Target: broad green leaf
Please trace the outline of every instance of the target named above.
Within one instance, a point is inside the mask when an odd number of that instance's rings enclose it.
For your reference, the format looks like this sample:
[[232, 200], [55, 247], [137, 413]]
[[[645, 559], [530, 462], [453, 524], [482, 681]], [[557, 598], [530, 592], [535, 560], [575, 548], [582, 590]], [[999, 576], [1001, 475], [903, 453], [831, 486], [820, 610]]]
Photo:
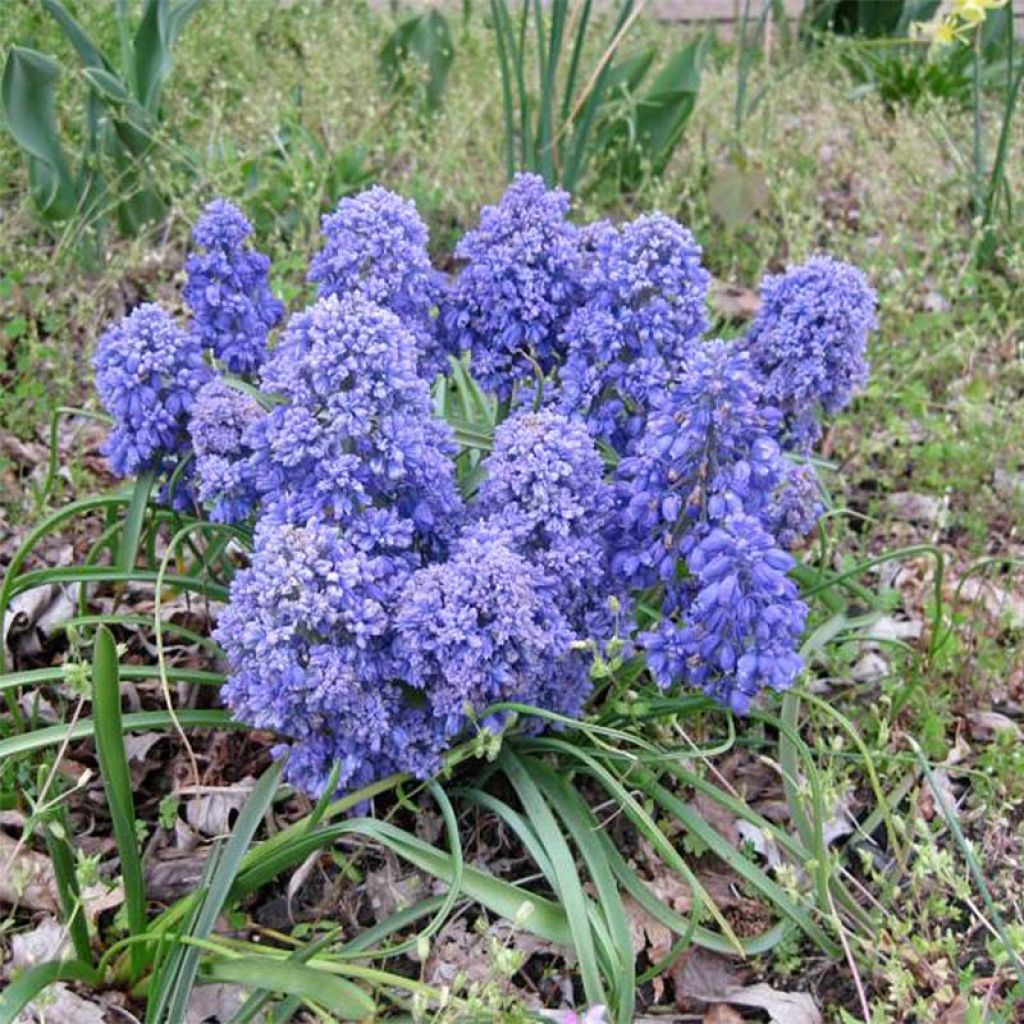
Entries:
[[145, 0], [142, 17], [133, 44], [133, 71], [135, 96], [142, 107], [154, 114], [159, 103], [160, 89], [171, 67], [171, 57], [168, 36], [168, 0]]
[[189, 21], [202, 5], [203, 0], [181, 0], [171, 8], [168, 19], [167, 28], [167, 46], [173, 47]]
[[104, 69], [110, 73], [113, 69], [103, 53], [80, 24], [67, 10], [59, 0], [42, 0], [42, 6], [60, 26], [76, 51], [84, 67]]
[[421, 83], [423, 108], [428, 113], [433, 113], [440, 107], [447, 77], [454, 55], [454, 50], [448, 20], [438, 8], [432, 8], [403, 21], [385, 42], [378, 59], [379, 71], [391, 90], [415, 89], [421, 76], [417, 70], [410, 73], [408, 66], [411, 61], [419, 65], [426, 71], [426, 81]]
[[649, 90], [639, 102], [636, 115], [636, 134], [640, 147], [645, 151], [653, 173], [661, 174], [680, 139], [695, 106], [700, 86], [702, 64], [707, 48], [707, 36], [702, 36], [684, 47], [671, 57], [655, 78]]
[[12, 45], [7, 57], [0, 91], [7, 128], [18, 145], [29, 157], [30, 180], [33, 200], [42, 215], [48, 219], [61, 220], [70, 216], [75, 210], [77, 198], [73, 177], [59, 139], [54, 97], [55, 86], [61, 69], [55, 60], [34, 50]]
[[727, 230], [733, 231], [746, 224], [767, 205], [770, 197], [764, 172], [755, 166], [742, 167], [730, 161], [719, 169], [708, 190], [708, 201], [710, 209], [722, 222]]

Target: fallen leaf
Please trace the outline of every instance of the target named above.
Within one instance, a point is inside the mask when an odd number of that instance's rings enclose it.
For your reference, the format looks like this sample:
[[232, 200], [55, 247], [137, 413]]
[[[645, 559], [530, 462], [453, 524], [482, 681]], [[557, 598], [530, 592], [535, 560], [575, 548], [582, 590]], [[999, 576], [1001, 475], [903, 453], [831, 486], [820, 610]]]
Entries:
[[[930, 820], [937, 815], [945, 819], [946, 811], [959, 819], [959, 812], [957, 800], [948, 772], [942, 768], [934, 768], [931, 773], [930, 780], [923, 780], [918, 802], [918, 806], [922, 816], [926, 820]], [[941, 797], [946, 809], [945, 812], [936, 797], [936, 790]]]
[[739, 846], [739, 835], [736, 828], [736, 816], [719, 802], [702, 793], [698, 793], [690, 803], [693, 810], [733, 847]]
[[16, 905], [29, 910], [57, 913], [59, 906], [55, 877], [50, 860], [45, 856], [32, 850], [23, 844], [0, 832], [0, 903]]
[[626, 898], [624, 904], [629, 923], [633, 950], [634, 954], [646, 953], [648, 960], [651, 964], [657, 963], [664, 959], [670, 951], [675, 937], [671, 930], [661, 923], [631, 898]]
[[978, 740], [990, 740], [1003, 732], [1010, 732], [1016, 738], [1020, 738], [1021, 730], [1017, 723], [1007, 716], [997, 712], [989, 711], [975, 711], [967, 713], [966, 717], [970, 725], [971, 738]]
[[61, 981], [49, 986], [27, 1006], [16, 1019], [15, 1024], [57, 1024], [62, 1021], [68, 1024], [105, 1024], [107, 1017], [102, 1007], [96, 1003], [79, 995]]
[[812, 997], [806, 993], [798, 992], [786, 992], [775, 989], [765, 983], [761, 983], [729, 992], [726, 997], [727, 1001], [733, 1004], [765, 1010], [774, 1024], [822, 1024], [823, 1019]]
[[761, 306], [761, 299], [758, 293], [752, 289], [715, 280], [712, 286], [711, 295], [712, 305], [716, 312], [725, 319], [734, 322], [740, 322], [752, 319]]
[[677, 1005], [682, 1009], [687, 1009], [692, 1001], [703, 1004], [709, 1004], [725, 1001], [725, 994], [740, 987], [741, 978], [735, 962], [725, 957], [698, 947], [692, 947], [684, 952], [669, 971], [675, 986]]
[[998, 622], [1005, 622], [1011, 629], [1024, 629], [1024, 597], [1016, 593], [1003, 589], [990, 581], [974, 575], [955, 588], [954, 592], [959, 594], [961, 600], [974, 604], [979, 604], [990, 618]]
[[938, 1019], [937, 1024], [966, 1024], [967, 1019], [968, 1005], [966, 998], [962, 994], [958, 994], [950, 1005], [946, 1008]]
[[735, 1010], [726, 1004], [722, 1003], [716, 1003], [711, 1005], [703, 1017], [703, 1024], [744, 1024], [744, 1018]]
[[[185, 813], [188, 824], [198, 832], [206, 836], [213, 837], [225, 835], [230, 832], [238, 813], [248, 798], [255, 784], [255, 779], [249, 775], [230, 786], [213, 788], [209, 787], [194, 787], [190, 790], [194, 796], [185, 799]], [[182, 790], [180, 795], [185, 796], [188, 791]]]
[[738, 820], [736, 824], [737, 831], [741, 839], [751, 847], [758, 855], [762, 857], [771, 869], [776, 869], [782, 865], [783, 857], [775, 840], [771, 833], [743, 820]]
[[911, 640], [920, 638], [923, 631], [923, 621], [916, 619], [898, 619], [892, 616], [881, 616], [866, 627], [865, 632], [875, 639], [888, 641], [895, 640]]
[[48, 916], [41, 919], [34, 928], [12, 934], [10, 941], [10, 960], [4, 967], [9, 977], [18, 971], [29, 968], [49, 960], [60, 959], [70, 951], [71, 947], [67, 931], [55, 917]]
[[740, 984], [735, 962], [724, 957], [699, 948], [693, 948], [682, 955], [671, 973], [676, 987], [676, 997], [681, 1009], [685, 1009], [687, 1000], [710, 1005], [723, 1003], [754, 1008], [767, 1012], [773, 1024], [822, 1024], [822, 1018], [812, 998], [806, 993], [780, 991], [764, 983], [746, 986]]
[[[236, 1016], [241, 1006], [247, 998], [249, 993], [247, 989], [238, 985], [214, 983], [194, 988], [185, 1011], [184, 1024], [225, 1024]], [[261, 1012], [254, 1020], [258, 1024], [267, 1020], [267, 1013]]]
[[864, 683], [876, 683], [890, 674], [889, 662], [880, 654], [869, 650], [859, 659], [850, 671], [850, 676], [855, 682]]
[[201, 879], [209, 856], [209, 848], [205, 847], [196, 851], [180, 850], [163, 851], [155, 857], [147, 857], [144, 868], [146, 891], [149, 898], [158, 902], [171, 902], [184, 896], [195, 890]]
[[888, 513], [900, 519], [927, 524], [935, 524], [941, 519], [944, 512], [944, 503], [942, 499], [929, 495], [906, 491], [899, 491], [891, 493], [885, 500], [884, 507]]

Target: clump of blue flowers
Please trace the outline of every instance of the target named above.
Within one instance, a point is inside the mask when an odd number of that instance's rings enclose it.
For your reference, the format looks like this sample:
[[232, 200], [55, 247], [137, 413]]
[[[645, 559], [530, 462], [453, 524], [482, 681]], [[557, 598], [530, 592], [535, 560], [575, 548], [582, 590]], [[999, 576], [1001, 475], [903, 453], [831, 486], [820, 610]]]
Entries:
[[590, 237], [583, 300], [565, 326], [563, 341], [567, 359], [559, 375], [561, 408], [584, 415], [593, 435], [624, 454], [643, 430], [648, 410], [673, 384], [686, 367], [698, 339], [708, 329], [707, 298], [710, 276], [701, 263], [702, 250], [688, 230], [662, 214], [641, 217], [617, 230], [609, 225], [598, 225]]
[[820, 434], [820, 416], [838, 413], [869, 378], [866, 351], [868, 336], [877, 327], [876, 296], [861, 270], [826, 256], [819, 256], [782, 274], [766, 277], [761, 288], [761, 305], [745, 342], [763, 383], [764, 399], [785, 413], [788, 423], [787, 433], [796, 447], [811, 448]]
[[245, 374], [257, 369], [266, 357], [268, 332], [283, 318], [284, 306], [271, 292], [268, 282], [270, 260], [263, 254], [249, 247], [247, 242], [253, 228], [241, 212], [230, 202], [220, 199], [210, 203], [195, 226], [192, 237], [196, 248], [186, 259], [187, 281], [183, 295], [193, 313], [193, 329], [202, 344], [232, 373]]
[[358, 295], [398, 315], [406, 328], [417, 335], [421, 372], [429, 380], [447, 368], [447, 354], [438, 335], [438, 315], [445, 285], [444, 276], [433, 268], [428, 252], [428, 230], [413, 203], [377, 186], [357, 196], [343, 198], [334, 212], [323, 217], [321, 226], [326, 243], [310, 262], [309, 280], [317, 284], [319, 297]]
[[823, 513], [824, 499], [812, 456], [823, 418], [843, 408], [867, 378], [866, 343], [876, 321], [874, 293], [859, 270], [822, 255], [764, 282], [760, 310], [745, 337], [707, 340], [709, 276], [692, 233], [662, 213], [580, 227], [571, 220], [569, 196], [521, 174], [456, 247], [457, 273], [445, 276], [431, 264], [426, 227], [413, 204], [379, 187], [342, 201], [322, 222], [324, 242], [307, 272], [316, 293], [288, 318], [268, 287], [269, 261], [250, 247], [251, 228], [239, 210], [222, 200], [208, 206], [195, 230], [184, 297], [193, 317], [183, 326], [154, 304], [141, 306], [101, 337], [95, 362], [99, 395], [115, 422], [106, 450], [115, 473], [180, 481], [174, 504], [252, 537], [216, 629], [230, 671], [223, 698], [240, 719], [279, 734], [292, 784], [319, 794], [332, 777], [347, 791], [400, 771], [424, 778], [440, 770], [453, 745], [519, 722], [532, 731], [585, 713], [594, 692], [594, 658], [606, 679], [617, 658], [641, 659], [659, 688], [695, 687], [735, 713], [746, 713], [762, 693], [790, 687], [803, 669], [799, 650], [809, 611], [792, 576], [795, 550]]
[[549, 190], [538, 175], [519, 174], [498, 205], [483, 208], [479, 225], [464, 236], [455, 249], [455, 257], [465, 264], [449, 290], [441, 310], [442, 324], [451, 350], [471, 352], [475, 378], [502, 400], [508, 400], [517, 386], [551, 370], [560, 359], [562, 328], [581, 296], [583, 269], [580, 232], [568, 219], [570, 196], [562, 190]]
[[188, 418], [200, 388], [212, 374], [204, 360], [201, 345], [196, 336], [182, 329], [157, 304], [142, 304], [100, 338], [94, 363], [98, 396], [115, 423], [103, 449], [118, 476], [137, 475], [147, 470], [166, 469], [188, 452]]

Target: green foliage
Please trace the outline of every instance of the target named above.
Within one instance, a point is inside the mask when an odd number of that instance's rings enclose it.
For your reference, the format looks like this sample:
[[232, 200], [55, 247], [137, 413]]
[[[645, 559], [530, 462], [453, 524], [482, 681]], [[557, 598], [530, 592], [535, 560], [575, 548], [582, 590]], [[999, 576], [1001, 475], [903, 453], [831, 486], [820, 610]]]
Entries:
[[54, 222], [77, 218], [87, 225], [101, 224], [113, 209], [121, 232], [131, 236], [162, 215], [166, 198], [147, 173], [146, 162], [156, 144], [161, 118], [161, 91], [171, 70], [173, 46], [201, 0], [147, 0], [133, 38], [130, 33], [125, 3], [116, 5], [122, 44], [119, 62], [103, 52], [59, 0], [40, 0], [76, 52], [88, 90], [81, 133], [83, 144], [77, 166], [66, 154], [60, 133], [54, 93], [62, 68], [56, 60], [27, 47], [11, 46], [4, 70], [1, 99], [9, 132], [28, 158], [34, 204], [44, 220]]
[[805, 15], [805, 26], [818, 31], [830, 30], [840, 34], [858, 35], [870, 38], [889, 37], [906, 37], [913, 22], [928, 21], [940, 7], [940, 0], [853, 0], [811, 0]]
[[415, 95], [422, 112], [430, 116], [440, 108], [448, 74], [454, 55], [454, 49], [448, 20], [438, 8], [431, 8], [409, 18], [400, 24], [386, 41], [379, 54], [379, 71], [391, 92]]
[[597, 57], [589, 67], [582, 66], [593, 41], [592, 0], [570, 5], [567, 0], [554, 0], [547, 11], [539, 1], [522, 3], [517, 15], [509, 0], [490, 0], [502, 82], [506, 167], [509, 178], [517, 169], [540, 172], [547, 182], [575, 192], [592, 174], [605, 189], [633, 190], [647, 177], [661, 175], [678, 144], [695, 106], [706, 45], [704, 38], [690, 42], [672, 55], [645, 89], [643, 83], [654, 62], [654, 50], [616, 61], [622, 45], [640, 10], [631, 0], [622, 3]]

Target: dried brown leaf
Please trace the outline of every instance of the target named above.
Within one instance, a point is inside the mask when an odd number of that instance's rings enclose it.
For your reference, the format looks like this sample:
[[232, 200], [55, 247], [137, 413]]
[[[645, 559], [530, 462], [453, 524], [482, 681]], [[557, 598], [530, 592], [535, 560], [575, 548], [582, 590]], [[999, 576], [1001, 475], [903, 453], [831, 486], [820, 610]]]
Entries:
[[744, 1018], [736, 1010], [724, 1003], [715, 1003], [710, 1006], [708, 1010], [704, 1013], [702, 1024], [743, 1024]]
[[53, 868], [49, 858], [28, 848], [0, 831], [0, 903], [19, 906], [29, 910], [56, 913], [59, 908], [57, 889]]
[[724, 1003], [758, 1009], [767, 1012], [773, 1024], [822, 1024], [822, 1018], [812, 998], [806, 993], [780, 991], [764, 983], [746, 986], [742, 984], [736, 963], [723, 956], [696, 947], [683, 954], [671, 972], [676, 988], [676, 999], [681, 1009], [686, 1009], [690, 1003], [709, 1004]]

